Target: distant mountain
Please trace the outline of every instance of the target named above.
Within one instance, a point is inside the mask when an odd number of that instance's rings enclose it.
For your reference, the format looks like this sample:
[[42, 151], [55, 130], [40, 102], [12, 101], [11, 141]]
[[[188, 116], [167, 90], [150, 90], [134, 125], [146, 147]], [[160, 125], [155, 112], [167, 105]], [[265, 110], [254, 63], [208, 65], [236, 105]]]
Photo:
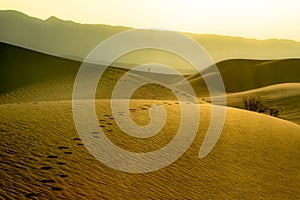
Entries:
[[82, 58], [85, 57], [90, 50], [101, 41], [116, 33], [129, 29], [124, 27], [114, 27], [106, 25], [84, 25], [68, 21], [61, 20], [55, 17], [51, 17], [44, 21], [36, 18], [30, 17], [22, 13], [15, 11], [0, 11], [0, 21], [1, 29], [0, 38], [2, 42], [4, 42], [31, 49], [50, 54], [62, 56], [69, 56]]
[[[128, 27], [101, 25], [81, 24], [70, 21], [65, 21], [52, 16], [46, 20], [42, 20], [28, 16], [22, 13], [15, 11], [0, 11], [0, 24], [1, 28], [0, 35], [0, 41], [11, 44], [58, 56], [81, 60], [98, 44], [102, 41], [117, 33], [131, 29]], [[300, 42], [289, 40], [281, 40], [275, 39], [265, 40], [245, 39], [247, 38], [224, 36], [214, 35], [183, 33], [191, 37], [204, 47], [215, 61], [218, 61], [235, 58], [260, 59], [300, 58]], [[187, 68], [186, 63], [182, 62], [177, 59], [172, 59], [163, 56], [162, 52], [152, 51], [148, 51], [141, 54], [134, 54], [118, 61], [126, 64], [134, 63], [139, 64], [146, 63], [150, 61], [166, 61], [166, 64], [174, 65], [187, 70], [192, 74], [192, 70]]]

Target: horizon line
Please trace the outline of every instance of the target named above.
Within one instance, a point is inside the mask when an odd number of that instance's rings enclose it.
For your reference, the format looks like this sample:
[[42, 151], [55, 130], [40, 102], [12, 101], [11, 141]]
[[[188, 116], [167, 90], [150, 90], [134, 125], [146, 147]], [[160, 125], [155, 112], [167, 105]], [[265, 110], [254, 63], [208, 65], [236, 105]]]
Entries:
[[275, 40], [288, 41], [300, 43], [300, 40], [297, 40], [289, 38], [277, 38], [273, 37], [265, 38], [260, 38], [250, 37], [239, 35], [228, 35], [216, 33], [204, 33], [189, 31], [185, 31], [172, 29], [168, 29], [151, 27], [146, 28], [144, 27], [138, 27], [123, 25], [119, 24], [115, 24], [95, 23], [84, 23], [68, 19], [63, 19], [59, 17], [52, 15], [46, 18], [45, 19], [34, 16], [18, 10], [8, 9], [0, 9], [0, 12], [15, 12], [24, 15], [28, 17], [37, 19], [45, 22], [51, 18], [55, 18], [61, 21], [75, 23], [75, 24], [84, 25], [93, 25], [104, 26], [119, 27], [131, 29], [142, 29], [146, 30], [165, 31], [171, 31], [178, 32], [184, 34], [190, 34], [204, 36], [213, 36], [228, 37], [246, 39], [251, 40], [266, 41]]

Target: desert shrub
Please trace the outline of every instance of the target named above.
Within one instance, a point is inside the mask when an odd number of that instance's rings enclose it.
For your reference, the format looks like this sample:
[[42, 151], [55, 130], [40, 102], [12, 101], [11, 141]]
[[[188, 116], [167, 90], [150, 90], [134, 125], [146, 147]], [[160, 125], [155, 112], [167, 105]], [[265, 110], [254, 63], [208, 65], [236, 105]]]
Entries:
[[270, 114], [270, 115], [275, 117], [279, 117], [280, 109], [272, 106], [272, 107], [270, 106], [266, 103], [258, 96], [251, 96], [249, 97], [243, 97], [243, 101], [245, 109], [248, 110], [261, 113], [266, 113]]
[[262, 113], [266, 112], [269, 108], [269, 106], [265, 103], [263, 102], [259, 96], [257, 97], [249, 96], [251, 97], [244, 97], [243, 100], [244, 106], [246, 110], [248, 110]]
[[269, 109], [269, 113], [271, 116], [278, 117], [279, 117], [279, 112], [281, 111], [277, 108], [271, 108]]

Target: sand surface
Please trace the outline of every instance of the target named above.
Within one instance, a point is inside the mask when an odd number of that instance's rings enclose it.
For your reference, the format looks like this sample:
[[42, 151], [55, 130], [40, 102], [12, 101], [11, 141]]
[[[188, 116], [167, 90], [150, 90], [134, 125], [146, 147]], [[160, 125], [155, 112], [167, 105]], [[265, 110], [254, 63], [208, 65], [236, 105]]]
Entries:
[[[0, 169], [1, 176], [0, 197], [4, 199], [28, 198], [45, 199], [65, 198], [70, 199], [97, 199], [101, 198], [114, 199], [124, 198], [135, 199], [154, 199], [165, 198], [184, 199], [188, 198], [197, 199], [203, 198], [230, 199], [298, 199], [300, 194], [300, 150], [300, 126], [290, 122], [264, 115], [232, 108], [227, 108], [227, 119], [221, 137], [211, 153], [201, 160], [197, 157], [209, 124], [210, 114], [210, 104], [200, 104], [201, 117], [200, 124], [196, 138], [185, 154], [169, 166], [160, 170], [143, 174], [130, 174], [109, 168], [90, 155], [83, 145], [75, 129], [72, 114], [71, 100], [50, 102], [8, 104], [0, 105], [1, 156]], [[108, 100], [97, 100], [96, 105], [99, 124], [113, 143], [127, 150], [141, 152], [153, 151], [168, 143], [176, 134], [180, 114], [179, 105], [175, 101], [145, 100], [132, 100], [130, 104], [132, 118], [140, 125], [145, 125], [149, 123], [148, 108], [155, 103], [165, 106], [168, 116], [165, 126], [159, 134], [147, 139], [136, 139], [121, 132], [115, 124], [110, 108]]]

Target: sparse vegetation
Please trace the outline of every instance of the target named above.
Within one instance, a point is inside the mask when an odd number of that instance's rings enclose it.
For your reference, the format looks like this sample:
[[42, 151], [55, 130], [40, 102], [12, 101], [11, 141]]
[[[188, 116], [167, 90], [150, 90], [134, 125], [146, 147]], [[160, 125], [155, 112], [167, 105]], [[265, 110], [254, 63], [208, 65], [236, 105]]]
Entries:
[[248, 110], [256, 112], [269, 114], [274, 117], [279, 117], [280, 111], [280, 109], [275, 107], [271, 106], [262, 100], [260, 96], [251, 96], [249, 97], [243, 97], [243, 101], [245, 109]]
[[269, 113], [271, 116], [278, 117], [279, 117], [279, 112], [281, 111], [277, 108], [271, 108], [269, 109]]
[[257, 97], [251, 96], [249, 97], [244, 97], [243, 100], [244, 106], [246, 110], [254, 111], [256, 112], [263, 113], [270, 108], [269, 107], [266, 103], [263, 103], [263, 102], [259, 96]]

